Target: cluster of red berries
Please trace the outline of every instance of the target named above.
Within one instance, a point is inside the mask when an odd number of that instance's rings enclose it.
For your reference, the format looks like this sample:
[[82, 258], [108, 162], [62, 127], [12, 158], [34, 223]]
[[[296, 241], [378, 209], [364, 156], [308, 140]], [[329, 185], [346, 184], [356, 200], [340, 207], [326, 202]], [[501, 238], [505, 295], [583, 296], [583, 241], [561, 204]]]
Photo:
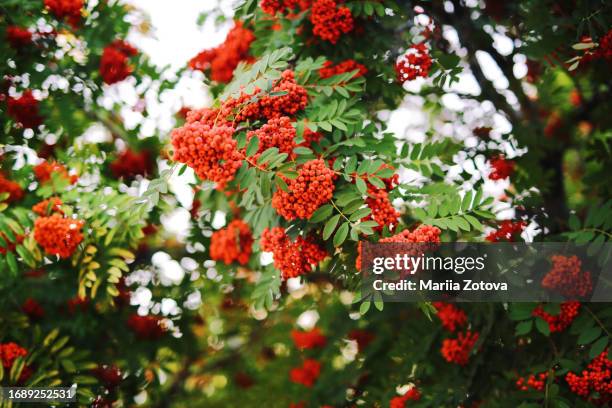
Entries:
[[553, 290], [568, 298], [573, 299], [584, 297], [588, 295], [592, 292], [592, 279], [590, 271], [582, 271], [581, 262], [576, 255], [569, 257], [561, 255], [553, 255], [551, 258], [553, 265], [550, 271], [544, 277], [541, 282], [542, 287], [546, 289]]
[[32, 211], [37, 214], [41, 216], [45, 216], [49, 215], [53, 213], [57, 213], [63, 215], [63, 211], [61, 210], [62, 200], [56, 197], [52, 197], [42, 201], [32, 207]]
[[548, 323], [550, 332], [559, 332], [563, 331], [570, 326], [579, 313], [581, 305], [579, 301], [568, 301], [562, 303], [560, 306], [560, 311], [558, 315], [553, 315], [544, 311], [542, 305], [539, 305], [533, 310], [532, 315], [543, 319]]
[[411, 46], [403, 56], [399, 58], [395, 66], [395, 68], [398, 80], [402, 84], [408, 81], [411, 81], [419, 77], [425, 78], [429, 75], [429, 71], [432, 65], [432, 60], [427, 47], [424, 43], [420, 43]]
[[[608, 61], [612, 60], [612, 29], [610, 29], [604, 36], [600, 38], [598, 46], [594, 48], [586, 50], [581, 60], [582, 63], [587, 63], [596, 60], [601, 59], [605, 59]], [[590, 37], [586, 37], [581, 41], [587, 43], [592, 42], [592, 39]]]
[[119, 154], [115, 160], [109, 164], [110, 170], [116, 178], [123, 178], [127, 180], [133, 179], [137, 176], [146, 176], [152, 173], [153, 169], [153, 164], [149, 152], [145, 150], [138, 152], [136, 152], [128, 148]]
[[220, 188], [233, 179], [237, 170], [241, 167], [244, 156], [237, 148], [237, 143], [233, 138], [234, 128], [226, 124], [214, 125], [210, 120], [215, 111], [211, 110], [190, 111], [187, 117], [187, 121], [182, 127], [174, 129], [171, 134], [174, 151], [173, 160], [184, 163], [193, 169], [198, 177], [218, 183]]
[[527, 377], [519, 377], [517, 381], [516, 380], [516, 385], [519, 390], [526, 391], [532, 390], [537, 391], [543, 391], [548, 377], [548, 372], [543, 372], [535, 375], [531, 374]]
[[368, 196], [365, 201], [366, 205], [373, 211], [370, 214], [362, 220], [366, 221], [370, 219], [378, 223], [377, 230], [382, 230], [385, 226], [389, 226], [391, 229], [397, 225], [400, 214], [393, 206], [389, 198], [389, 194], [386, 189], [373, 188], [371, 187], [368, 192]]
[[233, 72], [240, 62], [244, 61], [251, 62], [253, 59], [249, 55], [249, 48], [255, 37], [252, 31], [243, 27], [242, 23], [238, 21], [235, 25], [229, 32], [223, 44], [211, 49], [202, 51], [189, 61], [189, 67], [194, 70], [199, 70], [205, 72], [210, 70], [210, 78], [214, 81], [223, 83], [227, 83], [231, 81], [233, 77]]
[[0, 360], [2, 364], [5, 369], [10, 369], [13, 365], [16, 359], [20, 357], [24, 357], [28, 354], [27, 350], [23, 348], [17, 344], [13, 342], [6, 343], [0, 344]]
[[433, 305], [437, 311], [437, 316], [440, 320], [443, 327], [447, 330], [451, 332], [455, 332], [458, 328], [463, 327], [467, 324], [467, 316], [465, 312], [461, 309], [452, 304], [444, 302], [434, 302]]
[[320, 374], [321, 368], [321, 363], [313, 359], [306, 359], [301, 367], [291, 369], [290, 374], [290, 380], [297, 384], [301, 384], [307, 387], [312, 387], [318, 378]]
[[35, 299], [31, 298], [27, 298], [24, 302], [21, 307], [22, 311], [32, 320], [38, 320], [43, 318], [45, 314], [45, 310]]
[[390, 408], [405, 408], [408, 401], [416, 401], [420, 400], [421, 396], [420, 391], [416, 387], [412, 387], [404, 394], [400, 396], [393, 397], [390, 401]]
[[242, 265], [247, 264], [252, 252], [253, 237], [249, 227], [244, 221], [237, 219], [230, 222], [227, 227], [213, 233], [211, 237], [210, 246], [210, 255], [211, 259], [223, 262], [228, 265], [233, 262], [237, 262]]
[[491, 180], [500, 180], [505, 179], [509, 177], [513, 174], [515, 167], [515, 162], [505, 159], [503, 155], [499, 155], [494, 157], [489, 160], [492, 170], [488, 177]]
[[300, 3], [300, 0], [261, 0], [260, 7], [264, 13], [274, 16], [278, 13], [284, 14], [293, 9]]
[[456, 339], [444, 339], [442, 345], [441, 353], [444, 359], [448, 362], [457, 364], [462, 366], [467, 364], [471, 353], [479, 337], [479, 333], [468, 330], [464, 333], [461, 331]]
[[102, 78], [105, 83], [110, 85], [121, 81], [128, 77], [132, 72], [133, 68], [129, 63], [129, 58], [134, 56], [137, 54], [137, 50], [130, 44], [122, 40], [115, 40], [104, 48], [100, 61], [99, 71]]
[[324, 160], [320, 159], [316, 159], [305, 163], [298, 172], [297, 178], [290, 180], [286, 180], [288, 187], [288, 191], [279, 190], [275, 192], [272, 201], [272, 207], [282, 216], [287, 220], [292, 220], [297, 218], [304, 219], [309, 219], [316, 210], [323, 204], [329, 201], [332, 197], [334, 189], [334, 183], [335, 175], [334, 171], [328, 168]]
[[308, 331], [291, 330], [291, 336], [293, 340], [296, 347], [301, 350], [317, 348], [324, 347], [327, 341], [327, 338], [321, 332], [320, 328], [314, 328]]
[[78, 180], [78, 176], [74, 175], [70, 175], [66, 167], [61, 164], [54, 161], [44, 161], [39, 164], [35, 166], [33, 170], [35, 176], [39, 182], [43, 184], [52, 180], [54, 174], [58, 174], [62, 178], [67, 179], [72, 185]]
[[12, 202], [20, 200], [24, 194], [23, 190], [19, 184], [10, 180], [5, 177], [3, 173], [0, 172], [0, 193], [8, 193], [8, 198], [4, 201]]
[[39, 113], [39, 103], [37, 99], [35, 99], [31, 90], [25, 90], [20, 97], [9, 97], [7, 101], [7, 113], [18, 123], [25, 128], [35, 128], [42, 124], [43, 120]]
[[498, 229], [489, 233], [485, 239], [490, 242], [499, 242], [504, 241], [513, 242], [517, 240], [520, 236], [520, 235], [527, 225], [526, 222], [522, 221], [514, 222], [510, 220], [503, 220], [499, 225]]
[[6, 32], [6, 38], [12, 48], [18, 50], [23, 47], [27, 46], [32, 43], [32, 33], [26, 28], [21, 27], [17, 26], [8, 26]]
[[82, 221], [69, 218], [64, 218], [57, 213], [47, 217], [40, 217], [36, 219], [34, 227], [34, 238], [37, 242], [45, 251], [48, 255], [57, 255], [61, 258], [70, 258], [84, 238], [81, 232], [84, 222]]
[[579, 375], [572, 372], [568, 373], [565, 378], [572, 391], [585, 399], [596, 393], [597, 397], [591, 398], [591, 402], [603, 406], [612, 402], [612, 361], [608, 357], [608, 350], [606, 349], [588, 364], [585, 370]]
[[127, 324], [130, 329], [135, 333], [136, 337], [142, 340], [155, 340], [160, 338], [165, 334], [166, 330], [162, 323], [162, 319], [158, 316], [152, 315], [141, 316], [133, 313], [128, 319]]
[[260, 246], [263, 251], [272, 252], [275, 266], [281, 273], [283, 279], [293, 278], [311, 272], [314, 266], [324, 259], [327, 255], [326, 251], [314, 242], [311, 237], [298, 237], [293, 242], [281, 227], [276, 227], [272, 229], [265, 229], [261, 235]]
[[312, 130], [307, 127], [305, 127], [302, 136], [304, 140], [299, 146], [308, 147], [312, 145], [313, 144], [317, 143], [321, 140], [323, 136], [321, 133], [312, 131]]
[[120, 384], [123, 380], [123, 374], [117, 366], [113, 365], [108, 365], [104, 364], [106, 365], [101, 365], [93, 369], [92, 372], [105, 386], [108, 390], [114, 388]]
[[57, 19], [61, 20], [66, 19], [67, 22], [73, 26], [77, 26], [81, 18], [81, 15], [84, 4], [84, 0], [44, 0], [44, 5], [50, 12], [54, 14]]
[[311, 7], [310, 20], [313, 26], [313, 34], [318, 37], [335, 45], [341, 36], [350, 32], [354, 29], [354, 20], [349, 8], [343, 6], [339, 7], [335, 0], [314, 0]]
[[291, 69], [283, 71], [279, 80], [273, 87], [271, 93], [277, 93], [286, 92], [286, 94], [279, 96], [265, 96], [258, 101], [261, 116], [269, 119], [284, 116], [292, 116], [305, 108], [308, 102], [308, 98], [306, 89], [295, 82], [295, 74]]
[[283, 116], [278, 118], [272, 118], [260, 128], [254, 131], [249, 131], [247, 134], [247, 140], [251, 140], [256, 135], [259, 141], [259, 145], [257, 153], [253, 155], [253, 160], [256, 162], [261, 154], [270, 147], [277, 147], [280, 153], [284, 153], [291, 154], [296, 145], [295, 143], [296, 131], [291, 122], [290, 118], [286, 116]]
[[319, 71], [319, 76], [324, 79], [337, 75], [358, 70], [354, 75], [353, 78], [357, 78], [365, 75], [369, 71], [364, 65], [359, 63], [352, 59], [348, 59], [339, 63], [335, 65], [330, 61], [326, 61], [323, 67]]

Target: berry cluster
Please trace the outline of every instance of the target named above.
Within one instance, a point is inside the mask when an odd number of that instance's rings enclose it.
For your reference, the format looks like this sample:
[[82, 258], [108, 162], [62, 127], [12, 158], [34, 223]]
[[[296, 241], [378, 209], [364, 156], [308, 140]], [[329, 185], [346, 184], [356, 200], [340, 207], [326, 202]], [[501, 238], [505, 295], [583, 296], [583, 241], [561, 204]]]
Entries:
[[586, 399], [595, 393], [596, 397], [590, 398], [593, 403], [603, 406], [609, 406], [605, 404], [612, 403], [612, 361], [608, 357], [608, 350], [606, 349], [588, 364], [585, 370], [579, 375], [572, 372], [568, 373], [565, 378], [572, 391], [578, 395]]
[[412, 387], [404, 394], [400, 396], [393, 397], [390, 401], [390, 408], [406, 408], [406, 402], [411, 401], [416, 401], [420, 400], [421, 396], [420, 391], [416, 387]]
[[128, 77], [132, 73], [133, 69], [129, 64], [129, 58], [134, 56], [137, 54], [137, 50], [127, 42], [120, 40], [115, 40], [104, 48], [100, 61], [99, 71], [102, 78], [105, 83], [110, 85], [121, 81]]
[[5, 199], [5, 201], [12, 202], [17, 201], [23, 198], [24, 193], [21, 187], [18, 183], [12, 181], [6, 178], [3, 173], [0, 172], [0, 193], [8, 193], [8, 198]]
[[35, 221], [34, 230], [34, 238], [37, 242], [45, 251], [48, 255], [57, 255], [61, 258], [68, 258], [72, 256], [79, 244], [83, 240], [83, 236], [81, 232], [84, 222], [79, 220], [64, 218], [56, 213], [48, 217], [40, 217]]
[[321, 332], [320, 328], [314, 328], [308, 331], [291, 330], [291, 336], [293, 340], [296, 347], [301, 350], [317, 348], [326, 346], [327, 338]]
[[27, 29], [22, 27], [16, 26], [8, 26], [6, 32], [6, 38], [12, 48], [18, 50], [23, 47], [27, 46], [32, 43], [32, 33]]
[[12, 252], [15, 251], [17, 245], [22, 243], [24, 239], [24, 235], [16, 235], [15, 237], [15, 241], [11, 241], [11, 239], [5, 234], [1, 232], [0, 231], [0, 236], [6, 244], [6, 247], [1, 244], [0, 245], [0, 254], [4, 255], [8, 252]]
[[152, 315], [141, 316], [133, 313], [128, 319], [127, 324], [130, 329], [135, 333], [136, 337], [142, 340], [155, 340], [160, 338], [165, 334], [166, 330], [162, 323], [162, 319], [158, 316]]
[[354, 21], [350, 11], [346, 6], [338, 7], [336, 0], [314, 0], [311, 8], [310, 21], [313, 26], [313, 34], [318, 37], [335, 45], [341, 36], [352, 31], [354, 27]]
[[226, 228], [214, 232], [211, 237], [210, 248], [210, 255], [211, 259], [221, 261], [228, 265], [233, 262], [237, 262], [242, 265], [247, 264], [251, 255], [253, 239], [249, 226], [242, 220], [237, 219], [230, 222]]
[[115, 160], [109, 164], [110, 170], [116, 178], [122, 178], [128, 180], [134, 179], [137, 176], [146, 176], [152, 173], [153, 169], [153, 164], [149, 152], [145, 150], [140, 152], [136, 152], [128, 148], [119, 154]]
[[449, 303], [443, 302], [434, 302], [433, 305], [437, 311], [437, 316], [440, 320], [443, 327], [447, 330], [451, 332], [455, 332], [459, 327], [464, 327], [467, 323], [467, 316], [465, 312], [454, 305]]
[[35, 299], [31, 298], [27, 298], [24, 302], [21, 307], [22, 311], [32, 320], [38, 320], [43, 318], [45, 314], [45, 310]]
[[52, 180], [54, 174], [58, 174], [60, 178], [64, 178], [72, 184], [74, 184], [79, 178], [75, 175], [69, 175], [68, 171], [65, 166], [61, 164], [54, 161], [44, 161], [39, 164], [35, 166], [33, 170], [34, 174], [38, 181], [42, 184], [46, 183]]
[[275, 266], [281, 273], [283, 279], [293, 278], [311, 272], [314, 266], [324, 259], [327, 255], [326, 251], [317, 245], [311, 237], [297, 237], [295, 241], [292, 241], [281, 227], [276, 227], [272, 229], [265, 229], [261, 235], [260, 246], [263, 251], [272, 252]]
[[301, 367], [291, 369], [290, 374], [290, 380], [297, 384], [301, 384], [307, 387], [312, 387], [320, 374], [321, 368], [321, 363], [313, 359], [306, 359]]
[[402, 84], [408, 81], [411, 81], [419, 77], [425, 78], [429, 75], [429, 71], [432, 65], [432, 60], [428, 49], [424, 43], [420, 43], [411, 46], [403, 56], [399, 58], [395, 66], [398, 81]]
[[378, 223], [377, 230], [382, 230], [385, 226], [389, 226], [390, 230], [391, 230], [397, 225], [400, 214], [393, 206], [390, 200], [387, 190], [371, 187], [368, 192], [368, 196], [365, 201], [366, 205], [373, 211], [368, 216], [363, 219], [365, 221], [370, 219]]
[[525, 228], [527, 224], [523, 221], [514, 222], [510, 220], [503, 220], [499, 225], [498, 229], [489, 233], [485, 239], [490, 242], [499, 242], [504, 241], [513, 242], [517, 240], [522, 232]]
[[294, 9], [299, 5], [303, 9], [307, 7], [307, 0], [261, 0], [260, 7], [264, 13], [274, 16], [278, 13], [284, 14]]
[[[610, 29], [604, 36], [600, 38], [598, 46], [595, 48], [585, 50], [585, 53], [580, 61], [584, 64], [600, 59], [605, 59], [608, 61], [612, 60], [612, 29]], [[582, 42], [588, 43], [593, 41], [590, 37], [582, 39]]]
[[562, 303], [560, 306], [560, 311], [558, 315], [553, 315], [544, 311], [542, 305], [539, 305], [533, 310], [532, 315], [543, 319], [548, 323], [550, 332], [559, 332], [563, 331], [570, 326], [579, 313], [581, 304], [576, 301], [568, 301]]
[[271, 93], [278, 93], [285, 92], [286, 94], [279, 96], [266, 96], [260, 99], [258, 103], [261, 116], [269, 119], [284, 116], [292, 116], [305, 108], [308, 102], [308, 98], [306, 89], [296, 83], [294, 71], [288, 69], [282, 72], [281, 77], [277, 83], [272, 88]]
[[42, 124], [43, 120], [39, 113], [39, 103], [37, 99], [35, 99], [31, 90], [25, 90], [20, 97], [9, 97], [7, 101], [7, 113], [18, 123], [25, 128], [36, 128]]
[[0, 361], [5, 369], [10, 369], [17, 358], [24, 357], [28, 354], [27, 350], [23, 348], [17, 344], [13, 342], [6, 343], [0, 344]]
[[469, 357], [479, 337], [479, 333], [468, 330], [464, 333], [461, 331], [456, 339], [447, 339], [443, 340], [441, 352], [442, 355], [445, 360], [450, 363], [454, 363], [462, 366], [467, 364], [469, 360]]
[[253, 160], [256, 162], [261, 154], [270, 147], [277, 147], [280, 153], [284, 153], [291, 154], [293, 150], [296, 146], [295, 142], [296, 130], [292, 125], [291, 120], [286, 116], [282, 116], [282, 117], [270, 119], [267, 123], [257, 130], [247, 132], [247, 139], [249, 141], [256, 136], [259, 141], [259, 145], [257, 153], [253, 155]]
[[235, 130], [233, 127], [223, 124], [212, 127], [211, 118], [215, 111], [210, 110], [201, 110], [199, 111], [191, 111], [187, 116], [187, 121], [182, 127], [174, 129], [171, 134], [174, 151], [173, 160], [184, 163], [193, 169], [198, 177], [215, 182], [222, 188], [225, 184], [233, 179], [236, 172], [241, 166], [244, 155], [237, 148], [237, 142], [232, 138]]
[[492, 170], [488, 177], [491, 180], [500, 180], [505, 179], [509, 177], [513, 174], [515, 167], [515, 162], [505, 159], [503, 155], [499, 155], [494, 157], [489, 160]]
[[555, 255], [551, 257], [553, 265], [550, 271], [544, 277], [541, 282], [542, 287], [546, 289], [553, 290], [568, 298], [573, 299], [580, 298], [589, 295], [592, 290], [592, 279], [590, 271], [581, 271], [581, 262], [577, 256], [568, 257], [561, 255]]
[[325, 161], [321, 159], [316, 159], [305, 163], [299, 170], [297, 178], [290, 180], [286, 180], [288, 187], [288, 191], [279, 190], [275, 192], [272, 201], [272, 207], [282, 216], [287, 220], [292, 220], [298, 218], [303, 219], [307, 219], [323, 204], [329, 201], [333, 197], [335, 173], [327, 167]]
[[353, 78], [357, 78], [365, 75], [369, 71], [366, 67], [352, 59], [348, 59], [339, 63], [335, 65], [330, 61], [326, 61], [323, 67], [319, 71], [319, 76], [324, 79], [337, 75], [358, 70], [354, 75]]
[[107, 389], [111, 389], [116, 387], [122, 382], [123, 378], [123, 374], [117, 366], [113, 365], [108, 365], [104, 364], [97, 367], [92, 370], [92, 373], [104, 384]]
[[210, 70], [210, 78], [214, 81], [224, 83], [230, 82], [233, 77], [233, 72], [240, 62], [244, 61], [251, 62], [252, 58], [249, 55], [249, 48], [255, 37], [251, 30], [244, 28], [241, 22], [237, 21], [235, 25], [229, 32], [223, 44], [211, 49], [202, 51], [189, 61], [189, 67], [194, 70], [199, 70], [205, 72]]
[[56, 197], [52, 197], [42, 201], [32, 207], [32, 211], [37, 214], [41, 216], [45, 216], [49, 215], [53, 213], [57, 213], [63, 215], [63, 211], [61, 210], [62, 200]]
[[61, 20], [66, 19], [67, 22], [73, 26], [77, 26], [81, 18], [81, 15], [84, 4], [84, 0], [44, 0], [44, 5], [50, 12], [54, 14], [57, 19]]
[[519, 390], [526, 391], [532, 390], [537, 391], [543, 391], [548, 377], [548, 372], [543, 372], [535, 375], [531, 374], [527, 377], [519, 377], [517, 381], [516, 380], [516, 385]]

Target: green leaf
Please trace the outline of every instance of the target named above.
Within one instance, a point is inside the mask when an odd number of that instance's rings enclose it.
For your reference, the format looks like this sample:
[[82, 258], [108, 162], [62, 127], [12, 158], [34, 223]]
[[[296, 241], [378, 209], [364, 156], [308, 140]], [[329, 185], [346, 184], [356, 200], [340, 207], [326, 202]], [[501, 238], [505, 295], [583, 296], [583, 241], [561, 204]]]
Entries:
[[370, 308], [371, 302], [369, 301], [364, 301], [360, 306], [360, 307], [359, 311], [361, 315], [365, 315], [368, 311]]
[[259, 146], [259, 140], [257, 136], [253, 136], [249, 141], [246, 151], [247, 158], [253, 155], [258, 152]]
[[538, 316], [535, 320], [535, 324], [538, 331], [544, 335], [547, 336], [551, 335], [550, 334], [550, 329], [549, 325], [546, 321], [539, 317]]
[[313, 151], [311, 149], [304, 147], [300, 146], [295, 148], [292, 151], [298, 155], [313, 155]]
[[330, 216], [332, 214], [333, 210], [333, 206], [329, 204], [325, 204], [317, 209], [312, 215], [309, 220], [309, 222], [314, 223], [320, 222], [324, 220]]
[[592, 360], [593, 359], [603, 352], [607, 346], [609, 342], [609, 337], [605, 336], [593, 343], [589, 352], [589, 356]]
[[329, 238], [335, 229], [338, 222], [340, 218], [340, 214], [338, 214], [329, 219], [325, 225], [323, 232], [323, 239], [325, 240], [329, 239]]
[[519, 323], [516, 327], [515, 334], [516, 336], [520, 336], [524, 335], [528, 333], [532, 330], [533, 325], [533, 321], [531, 318], [530, 320], [526, 320]]
[[358, 177], [356, 179], [356, 186], [359, 192], [363, 194], [366, 194], [367, 192], [367, 186], [365, 182], [362, 178]]
[[349, 230], [349, 223], [345, 221], [338, 229], [335, 235], [334, 236], [333, 243], [335, 247], [337, 247], [341, 245], [345, 240], [348, 234]]
[[577, 343], [581, 345], [589, 344], [601, 336], [602, 330], [599, 326], [594, 326], [582, 332], [578, 338]]
[[463, 216], [474, 228], [474, 229], [478, 231], [482, 231], [483, 230], [483, 226], [478, 220], [478, 219], [473, 216], [467, 214]]

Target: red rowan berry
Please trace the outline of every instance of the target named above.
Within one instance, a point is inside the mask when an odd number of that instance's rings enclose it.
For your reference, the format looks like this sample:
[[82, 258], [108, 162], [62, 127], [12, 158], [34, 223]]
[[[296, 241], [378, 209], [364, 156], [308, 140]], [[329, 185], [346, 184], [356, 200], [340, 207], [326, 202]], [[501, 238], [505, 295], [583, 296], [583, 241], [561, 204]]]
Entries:
[[5, 199], [8, 203], [20, 200], [24, 196], [24, 192], [19, 184], [8, 179], [4, 175], [4, 174], [0, 172], [0, 193], [9, 193], [8, 198]]
[[232, 138], [235, 130], [233, 127], [223, 124], [214, 127], [209, 124], [213, 111], [206, 110], [204, 111], [192, 111], [188, 114], [187, 121], [182, 127], [173, 130], [171, 136], [174, 149], [174, 160], [186, 164], [193, 169], [198, 177], [218, 183], [219, 188], [223, 188], [225, 184], [233, 179], [236, 172], [242, 165], [244, 155], [237, 148], [237, 142]]
[[427, 77], [432, 64], [432, 60], [428, 49], [425, 44], [422, 43], [411, 46], [407, 51], [397, 62], [395, 68], [398, 80], [402, 84], [408, 81], [411, 81], [419, 77]]
[[44, 161], [39, 164], [35, 166], [33, 170], [36, 177], [41, 184], [51, 181], [54, 173], [58, 173], [60, 177], [70, 181], [71, 184], [73, 184], [77, 181], [78, 177], [75, 175], [69, 175], [68, 170], [61, 164], [54, 161]]
[[274, 260], [274, 265], [281, 273], [283, 279], [293, 278], [311, 272], [314, 266], [327, 257], [326, 251], [317, 245], [311, 237], [297, 237], [295, 241], [292, 241], [281, 227], [276, 227], [270, 230], [266, 228], [261, 235], [260, 246], [263, 251], [272, 252]]
[[194, 57], [189, 62], [189, 67], [194, 70], [199, 70], [203, 72], [210, 71], [210, 78], [214, 81], [223, 83], [227, 83], [231, 81], [233, 77], [233, 72], [240, 62], [245, 61], [250, 62], [254, 59], [249, 56], [249, 50], [251, 43], [255, 40], [255, 36], [251, 30], [244, 28], [242, 23], [237, 21], [235, 25], [229, 32], [223, 44], [215, 48], [203, 51]]
[[266, 96], [260, 99], [258, 103], [261, 115], [269, 119], [284, 116], [292, 116], [306, 107], [308, 102], [308, 98], [306, 89], [296, 83], [294, 72], [288, 69], [282, 72], [281, 77], [272, 88], [271, 93], [286, 92], [286, 94], [279, 96]]
[[57, 214], [46, 217], [40, 217], [35, 221], [34, 230], [34, 238], [47, 254], [52, 255], [57, 255], [61, 258], [68, 258], [72, 256], [79, 244], [83, 240], [83, 236], [81, 232], [84, 222], [80, 220], [65, 218]]
[[22, 311], [32, 320], [38, 320], [43, 318], [45, 314], [45, 310], [43, 308], [35, 299], [31, 298], [27, 298], [24, 302], [21, 307]]
[[354, 21], [350, 11], [346, 6], [338, 7], [336, 1], [332, 0], [314, 0], [311, 7], [310, 20], [313, 26], [313, 34], [318, 37], [335, 45], [342, 35], [351, 32], [354, 27]]
[[108, 388], [114, 388], [120, 384], [123, 380], [123, 375], [121, 371], [117, 366], [113, 365], [108, 365], [104, 364], [97, 367], [92, 370], [93, 374]]
[[7, 103], [7, 113], [18, 123], [25, 128], [36, 128], [42, 124], [43, 120], [39, 113], [39, 103], [37, 99], [35, 99], [31, 90], [25, 90], [21, 96], [16, 98], [12, 97], [9, 97]]
[[571, 372], [568, 373], [565, 378], [572, 392], [589, 401], [602, 406], [609, 406], [605, 404], [612, 403], [612, 361], [608, 357], [608, 350], [606, 349], [588, 364], [585, 370], [578, 374]]
[[296, 146], [295, 142], [296, 130], [292, 125], [291, 121], [288, 117], [284, 116], [283, 117], [270, 119], [267, 123], [260, 128], [254, 131], [249, 131], [247, 134], [247, 140], [251, 140], [255, 135], [259, 140], [259, 145], [257, 153], [253, 155], [253, 159], [256, 163], [261, 154], [270, 147], [277, 147], [280, 153], [292, 154], [293, 150]]
[[447, 330], [451, 332], [455, 332], [459, 327], [464, 327], [467, 323], [467, 316], [465, 312], [461, 309], [452, 304], [444, 302], [434, 302], [433, 304], [437, 311], [437, 316], [440, 320], [443, 327]]
[[559, 332], [563, 331], [570, 326], [579, 313], [581, 304], [577, 301], [570, 301], [566, 302], [563, 302], [560, 307], [560, 311], [558, 315], [553, 315], [546, 312], [540, 304], [533, 310], [532, 315], [543, 319], [548, 323], [550, 332]]
[[64, 19], [68, 20], [66, 21], [73, 26], [77, 26], [81, 18], [81, 15], [84, 4], [84, 0], [44, 0], [44, 5], [50, 12], [54, 14], [56, 18], [60, 20]]
[[56, 197], [52, 197], [42, 201], [32, 207], [32, 211], [41, 216], [49, 215], [53, 213], [57, 213], [63, 215], [63, 211], [61, 210], [62, 200]]
[[223, 262], [228, 265], [233, 262], [237, 262], [242, 265], [247, 264], [251, 255], [253, 239], [249, 226], [243, 221], [238, 219], [230, 222], [226, 228], [214, 232], [211, 237], [210, 246], [210, 255], [211, 259]]
[[0, 344], [0, 361], [5, 369], [11, 369], [14, 363], [17, 358], [27, 356], [28, 351], [14, 342], [10, 342], [8, 343]]
[[406, 401], [416, 401], [420, 400], [421, 396], [420, 391], [415, 387], [413, 387], [404, 394], [400, 396], [393, 397], [390, 401], [390, 408], [406, 408]]
[[153, 170], [153, 164], [149, 152], [145, 150], [138, 152], [136, 152], [128, 148], [119, 154], [115, 160], [109, 165], [111, 171], [116, 178], [122, 178], [127, 180], [131, 180], [138, 176], [146, 176], [152, 174]]
[[316, 159], [305, 163], [298, 172], [298, 177], [292, 180], [286, 180], [288, 187], [288, 191], [279, 190], [275, 192], [272, 201], [272, 207], [282, 216], [289, 221], [297, 218], [306, 219], [310, 218], [315, 211], [323, 204], [329, 201], [332, 197], [334, 189], [334, 183], [335, 173], [326, 166], [325, 162], [321, 159]]
[[105, 83], [110, 85], [121, 81], [128, 77], [133, 72], [133, 67], [129, 65], [129, 58], [137, 54], [137, 50], [127, 42], [120, 40], [115, 40], [104, 48], [100, 61], [99, 71], [102, 78]]
[[25, 47], [32, 43], [32, 33], [26, 28], [21, 27], [17, 26], [8, 26], [6, 30], [6, 38], [12, 48], [18, 50], [23, 47]]
[[301, 367], [291, 369], [290, 373], [290, 377], [291, 381], [297, 384], [301, 384], [307, 387], [312, 387], [316, 381], [320, 374], [321, 368], [321, 363], [315, 360], [311, 359], [306, 359]]
[[291, 330], [291, 335], [296, 347], [301, 350], [317, 348], [324, 347], [328, 339], [320, 332], [322, 331], [318, 328], [314, 328], [308, 331]]
[[387, 225], [391, 230], [397, 225], [400, 214], [393, 206], [389, 198], [388, 192], [385, 189], [371, 188], [368, 192], [368, 196], [365, 201], [366, 205], [373, 211], [368, 216], [362, 219], [362, 221], [372, 220], [378, 223], [376, 230], [381, 230]]
[[469, 330], [464, 333], [461, 331], [456, 339], [447, 339], [443, 340], [441, 352], [442, 356], [447, 362], [457, 364], [462, 366], [467, 364], [471, 353], [479, 337], [478, 331], [473, 333]]
[[348, 59], [339, 63], [335, 65], [330, 61], [326, 61], [323, 67], [319, 71], [319, 76], [324, 79], [337, 75], [358, 70], [354, 75], [353, 78], [357, 78], [365, 75], [368, 71], [366, 67], [352, 59]]
[[488, 177], [491, 180], [498, 180], [505, 179], [509, 177], [513, 174], [515, 167], [515, 162], [505, 159], [503, 155], [499, 155], [494, 157], [489, 160], [492, 170]]
[[528, 390], [540, 391], [540, 392], [544, 390], [548, 376], [548, 372], [543, 372], [535, 375], [531, 374], [527, 377], [519, 377], [516, 383], [517, 388], [523, 391], [530, 391]]
[[498, 229], [488, 234], [485, 239], [490, 242], [495, 242], [506, 241], [513, 242], [517, 240], [522, 232], [526, 226], [526, 223], [523, 221], [514, 222], [509, 220], [503, 220], [500, 224]]
[[581, 270], [581, 262], [577, 256], [568, 257], [561, 255], [553, 255], [551, 258], [553, 265], [550, 271], [543, 278], [541, 284], [545, 289], [553, 290], [568, 298], [574, 299], [587, 296], [591, 293], [593, 287], [591, 274], [590, 272]]
[[166, 333], [166, 328], [163, 326], [161, 317], [153, 315], [141, 316], [133, 313], [128, 319], [127, 324], [130, 329], [135, 333], [136, 337], [142, 340], [155, 340], [160, 338]]

